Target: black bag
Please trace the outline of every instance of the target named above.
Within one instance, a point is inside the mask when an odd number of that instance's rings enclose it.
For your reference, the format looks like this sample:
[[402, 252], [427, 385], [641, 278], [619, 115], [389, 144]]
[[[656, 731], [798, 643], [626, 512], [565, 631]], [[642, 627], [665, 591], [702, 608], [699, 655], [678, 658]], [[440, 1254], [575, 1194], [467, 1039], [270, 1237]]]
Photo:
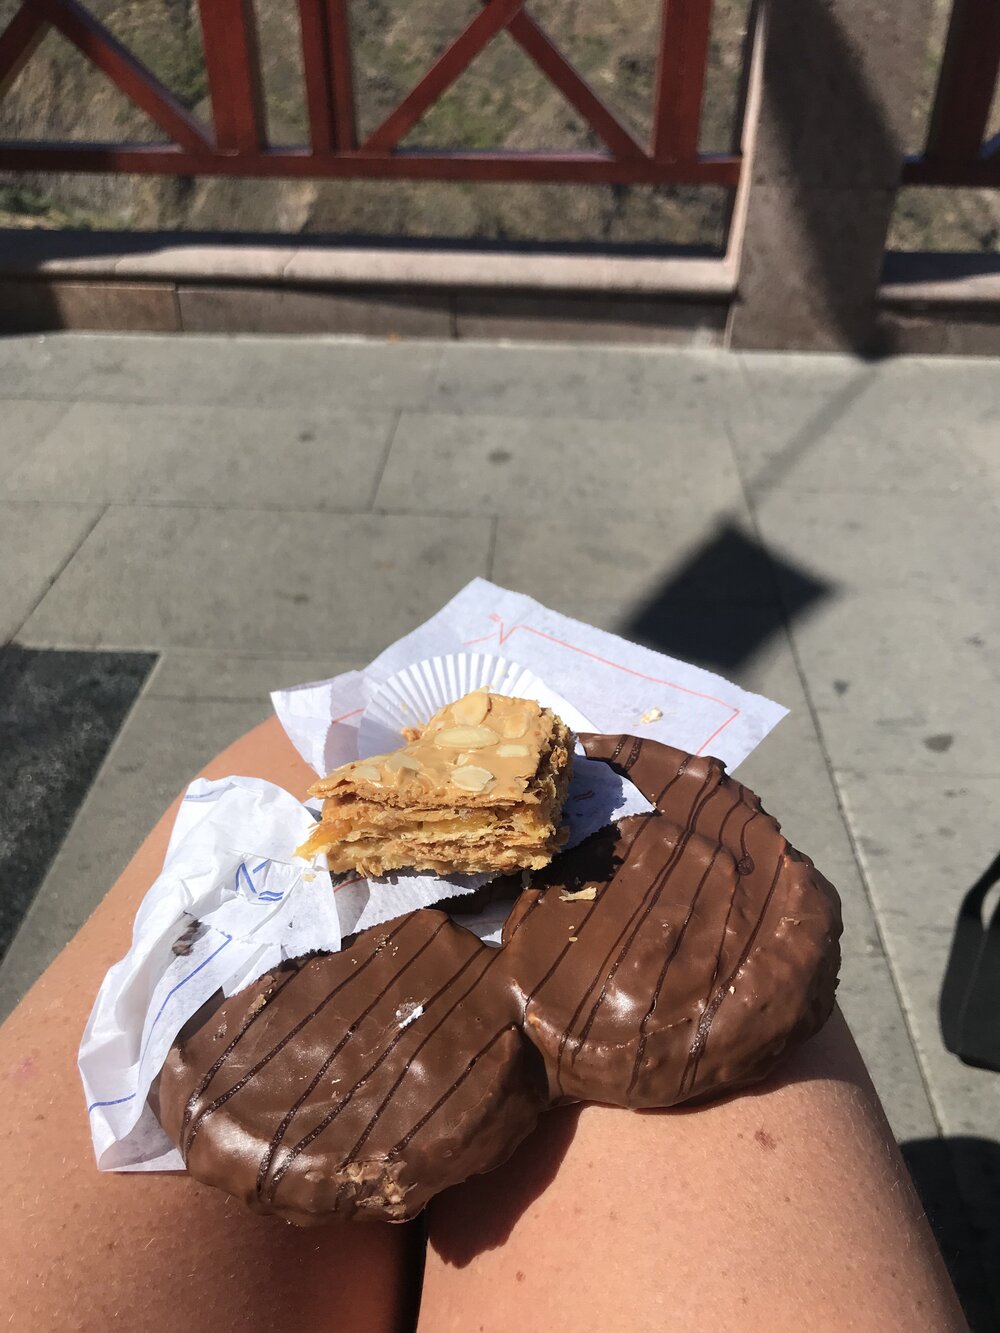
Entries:
[[965, 896], [959, 911], [939, 1001], [939, 1019], [945, 1046], [967, 1064], [1000, 1072], [1000, 902], [987, 923], [983, 922], [983, 906], [988, 893], [1000, 880], [1000, 856], [999, 852], [992, 864]]

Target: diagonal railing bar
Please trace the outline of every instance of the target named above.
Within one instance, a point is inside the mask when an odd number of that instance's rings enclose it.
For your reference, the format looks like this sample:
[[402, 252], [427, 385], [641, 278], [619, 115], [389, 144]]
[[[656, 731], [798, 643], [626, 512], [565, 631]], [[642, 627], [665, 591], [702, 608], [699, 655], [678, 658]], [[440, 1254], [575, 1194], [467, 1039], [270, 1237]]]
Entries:
[[486, 5], [444, 51], [429, 71], [363, 144], [361, 151], [368, 153], [389, 153], [465, 69], [471, 61], [510, 21], [521, 10], [524, 0], [489, 0]]
[[216, 145], [224, 151], [235, 152], [261, 149], [266, 143], [265, 119], [256, 28], [252, 0], [199, 0], [205, 63], [211, 97]]
[[345, 0], [298, 0], [307, 109], [310, 128], [310, 144], [314, 152], [352, 151], [357, 147], [349, 19]]
[[523, 9], [506, 25], [509, 34], [577, 111], [617, 158], [627, 160], [647, 157], [639, 144], [589, 85], [563, 55], [540, 26]]
[[75, 0], [33, 0], [36, 9], [97, 67], [111, 79], [128, 98], [148, 115], [179, 146], [193, 152], [210, 152], [211, 146], [198, 122], [166, 86], [97, 20]]
[[0, 33], [0, 98], [7, 91], [31, 56], [45, 34], [46, 21], [37, 11], [30, 0], [26, 0], [5, 30]]

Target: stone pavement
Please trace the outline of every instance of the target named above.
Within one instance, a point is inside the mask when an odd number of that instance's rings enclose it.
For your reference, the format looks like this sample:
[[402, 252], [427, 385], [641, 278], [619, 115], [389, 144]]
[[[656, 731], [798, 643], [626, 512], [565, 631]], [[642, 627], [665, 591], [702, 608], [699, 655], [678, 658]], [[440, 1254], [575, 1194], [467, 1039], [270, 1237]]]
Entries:
[[841, 889], [847, 922], [841, 1000], [943, 1239], [977, 1326], [988, 1327], [989, 1283], [1000, 1283], [1000, 1076], [964, 1066], [942, 1047], [936, 1000], [960, 899], [997, 854], [1000, 837], [1000, 743], [995, 721], [1000, 660], [996, 589], [1000, 579], [1000, 375], [994, 362], [935, 359], [866, 364], [845, 358], [573, 347], [62, 335], [0, 340], [0, 569], [0, 627], [6, 640], [35, 649], [140, 650], [159, 655], [0, 968], [0, 1012], [5, 1012], [86, 917], [174, 793], [207, 758], [268, 713], [267, 691], [358, 665], [431, 613], [475, 574], [530, 593], [563, 611], [704, 664], [791, 707], [790, 715], [739, 771], [798, 843]]

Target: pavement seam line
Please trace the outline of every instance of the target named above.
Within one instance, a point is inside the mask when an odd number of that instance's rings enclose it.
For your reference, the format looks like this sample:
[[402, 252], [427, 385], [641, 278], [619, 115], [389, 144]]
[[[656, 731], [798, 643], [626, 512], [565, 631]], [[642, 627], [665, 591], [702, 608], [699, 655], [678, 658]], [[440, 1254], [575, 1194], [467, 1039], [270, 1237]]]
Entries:
[[154, 501], [139, 499], [115, 499], [107, 501], [79, 502], [55, 500], [39, 500], [20, 499], [2, 502], [6, 504], [57, 507], [93, 508], [97, 504], [106, 510], [137, 509], [160, 510], [188, 510], [219, 514], [233, 513], [237, 514], [298, 515], [306, 514], [321, 517], [367, 517], [374, 513], [382, 517], [406, 519], [453, 519], [490, 517], [492, 511], [479, 513], [460, 510], [407, 510], [390, 507], [306, 509], [297, 505], [284, 506], [255, 504], [242, 505], [180, 500]]
[[60, 564], [30, 608], [8, 637], [8, 642], [15, 642], [37, 610], [92, 534], [111, 506], [109, 504], [98, 505], [98, 513], [70, 552]]
[[366, 513], [374, 512], [377, 497], [389, 460], [403, 414], [403, 408], [398, 408], [389, 427], [377, 467], [370, 494]]
[[499, 515], [495, 514], [490, 517], [490, 529], [487, 556], [487, 579], [492, 582], [494, 577], [494, 567], [497, 549], [499, 524]]
[[823, 757], [841, 821], [845, 829], [853, 860], [866, 895], [879, 944], [905, 1028], [908, 1040], [928, 1105], [939, 1136], [945, 1138], [937, 1100], [914, 1033], [911, 1013], [905, 998], [881, 917], [876, 905], [870, 881], [853, 825], [850, 819], [837, 773], [828, 750], [826, 739], [787, 616], [783, 601], [781, 607], [790, 648]]

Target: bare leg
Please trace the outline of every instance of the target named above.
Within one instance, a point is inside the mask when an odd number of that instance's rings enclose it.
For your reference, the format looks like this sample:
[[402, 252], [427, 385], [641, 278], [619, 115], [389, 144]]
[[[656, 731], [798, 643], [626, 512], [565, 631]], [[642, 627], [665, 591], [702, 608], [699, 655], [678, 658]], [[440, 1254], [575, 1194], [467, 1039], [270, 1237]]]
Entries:
[[[405, 1326], [410, 1282], [417, 1271], [418, 1241], [412, 1228], [348, 1225], [301, 1231], [275, 1219], [255, 1217], [224, 1195], [180, 1175], [108, 1175], [95, 1170], [75, 1056], [85, 1020], [106, 968], [127, 950], [137, 903], [160, 869], [176, 807], [172, 807], [148, 838], [105, 901], [0, 1030], [0, 1125], [5, 1177], [0, 1218], [0, 1307], [5, 1327], [30, 1330], [69, 1329], [213, 1330], [390, 1330]], [[209, 778], [238, 773], [269, 778], [301, 796], [312, 775], [295, 754], [276, 722], [271, 720], [222, 753], [204, 772]]]
[[639, 1330], [868, 1330], [931, 1333], [963, 1329], [966, 1325], [869, 1079], [840, 1013], [762, 1090], [697, 1110], [641, 1114], [600, 1107], [555, 1110], [507, 1166], [442, 1195], [432, 1206], [420, 1329], [430, 1333], [507, 1330], [635, 1333]]

